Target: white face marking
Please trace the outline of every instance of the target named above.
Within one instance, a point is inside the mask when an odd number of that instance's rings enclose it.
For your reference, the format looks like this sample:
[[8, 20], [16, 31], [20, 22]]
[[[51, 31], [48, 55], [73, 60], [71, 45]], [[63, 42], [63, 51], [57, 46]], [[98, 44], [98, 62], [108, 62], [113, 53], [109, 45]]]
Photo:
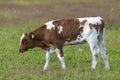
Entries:
[[63, 27], [61, 26], [59, 26], [58, 29], [59, 30], [58, 32], [60, 35], [63, 29]]
[[53, 25], [53, 21], [50, 21], [44, 24], [46, 25], [48, 30], [51, 30], [52, 28], [55, 29], [55, 25]]
[[20, 39], [20, 46], [22, 42], [23, 37], [24, 39], [25, 34], [23, 33]]

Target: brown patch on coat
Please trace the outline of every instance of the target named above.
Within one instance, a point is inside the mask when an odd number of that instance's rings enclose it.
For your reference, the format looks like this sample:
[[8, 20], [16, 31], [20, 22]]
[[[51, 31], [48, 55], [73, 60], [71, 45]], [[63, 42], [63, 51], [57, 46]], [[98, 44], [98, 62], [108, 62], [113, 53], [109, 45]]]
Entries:
[[80, 27], [80, 33], [83, 32], [83, 27]]
[[105, 28], [105, 24], [104, 20], [101, 20], [102, 24], [101, 23], [102, 28]]
[[[81, 34], [79, 33], [83, 31], [83, 28], [78, 28], [80, 27], [80, 23], [78, 19], [62, 19], [60, 20], [54, 21], [53, 24], [57, 27], [58, 26], [62, 26], [63, 28], [63, 30], [61, 34], [60, 33], [60, 38], [63, 42], [68, 41], [71, 41], [76, 39], [78, 34]], [[69, 39], [70, 40], [68, 40], [68, 39]]]
[[82, 25], [86, 25], [84, 24], [88, 21], [86, 19], [82, 21], [81, 24]]
[[94, 25], [90, 23], [89, 26], [91, 30], [93, 26]]
[[90, 23], [89, 25], [90, 29], [95, 28], [98, 34], [98, 30], [99, 32], [98, 39], [100, 39], [101, 38], [103, 34], [103, 30], [105, 26], [104, 22], [105, 21], [101, 20], [101, 24], [98, 25], [98, 24], [99, 23], [95, 24]]
[[[34, 35], [34, 39], [31, 40], [31, 43], [28, 44], [31, 44], [32, 42], [32, 48], [37, 47], [39, 47], [45, 50], [49, 50], [51, 46], [49, 45], [52, 45], [52, 47], [60, 49], [60, 55], [63, 56], [63, 53], [62, 48], [65, 41], [69, 41], [68, 42], [76, 39], [79, 34], [83, 31], [83, 27], [80, 27], [80, 23], [78, 19], [60, 19], [62, 20], [57, 20], [53, 22], [53, 25], [55, 25], [55, 29], [51, 29], [51, 30], [46, 29], [47, 26], [45, 25], [43, 25], [37, 29], [29, 33], [35, 34]], [[64, 27], [62, 28], [62, 32], [60, 34], [58, 28], [60, 26]], [[81, 23], [84, 24], [85, 24], [85, 22]], [[24, 44], [23, 46], [25, 46]]]
[[100, 27], [100, 31], [104, 29], [101, 29], [105, 27], [104, 25], [105, 25], [103, 20], [101, 20], [101, 24], [96, 23], [98, 24], [94, 24], [90, 23], [89, 25], [90, 29], [95, 28], [97, 32], [98, 32], [98, 31]]
[[99, 23], [95, 24], [90, 23], [89, 25], [90, 29], [95, 28], [97, 32], [98, 32], [98, 31], [100, 27], [101, 26], [97, 24]]

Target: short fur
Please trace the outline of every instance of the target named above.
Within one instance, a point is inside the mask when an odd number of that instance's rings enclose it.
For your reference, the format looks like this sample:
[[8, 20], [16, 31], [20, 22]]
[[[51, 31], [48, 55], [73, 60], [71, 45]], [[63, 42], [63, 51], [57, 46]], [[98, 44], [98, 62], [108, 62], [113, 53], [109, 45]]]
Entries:
[[[102, 55], [105, 62], [105, 65], [108, 70], [109, 68], [109, 64], [104, 43], [104, 30], [105, 28], [103, 19], [100, 17], [89, 17], [87, 18], [66, 19], [63, 19], [51, 21], [46, 23], [37, 29], [29, 33], [24, 33], [21, 39], [20, 52], [23, 52], [29, 49], [30, 48], [39, 47], [46, 51], [46, 63], [44, 67], [45, 71], [48, 67], [49, 61], [50, 61], [50, 57], [53, 52], [56, 52], [58, 55], [58, 57], [60, 60], [63, 68], [65, 69], [64, 56], [63, 51], [62, 49], [64, 45], [74, 44], [78, 44], [77, 45], [83, 42], [84, 41], [88, 42], [89, 45], [92, 53], [93, 59], [92, 64], [92, 68], [95, 69], [97, 62], [98, 54], [100, 51]], [[34, 35], [34, 38], [31, 38], [31, 35]]]

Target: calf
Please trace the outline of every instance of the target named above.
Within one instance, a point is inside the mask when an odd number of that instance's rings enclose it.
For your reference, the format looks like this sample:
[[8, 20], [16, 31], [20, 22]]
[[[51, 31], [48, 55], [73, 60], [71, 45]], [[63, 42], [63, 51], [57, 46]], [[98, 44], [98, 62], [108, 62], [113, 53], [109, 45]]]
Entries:
[[62, 19], [50, 21], [42, 25], [42, 26], [35, 30], [29, 33], [24, 33], [21, 38], [20, 41], [20, 47], [19, 52], [24, 52], [31, 48], [39, 47], [46, 51], [46, 62], [44, 68], [45, 71], [48, 67], [50, 61], [51, 55], [54, 52], [56, 52], [59, 59], [62, 65], [63, 70], [64, 69], [66, 68], [64, 60], [64, 56], [63, 51], [62, 49], [64, 45], [69, 45], [73, 44], [77, 45], [83, 42], [87, 42], [89, 44], [92, 54], [92, 68], [95, 70], [98, 59], [98, 53], [100, 52], [102, 56], [105, 63], [105, 68], [109, 70], [110, 69], [108, 59], [104, 42], [104, 30], [105, 28], [103, 19], [100, 17], [87, 17], [89, 18], [84, 18], [66, 19]]

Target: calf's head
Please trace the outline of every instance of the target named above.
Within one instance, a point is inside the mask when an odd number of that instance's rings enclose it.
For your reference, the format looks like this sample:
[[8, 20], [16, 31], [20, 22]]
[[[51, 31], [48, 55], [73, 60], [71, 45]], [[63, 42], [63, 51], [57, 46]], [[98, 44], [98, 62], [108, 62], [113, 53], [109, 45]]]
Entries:
[[34, 33], [23, 33], [23, 35], [21, 37], [20, 41], [20, 45], [19, 52], [23, 52], [22, 53], [28, 50], [29, 49], [34, 47], [34, 40], [35, 36]]

